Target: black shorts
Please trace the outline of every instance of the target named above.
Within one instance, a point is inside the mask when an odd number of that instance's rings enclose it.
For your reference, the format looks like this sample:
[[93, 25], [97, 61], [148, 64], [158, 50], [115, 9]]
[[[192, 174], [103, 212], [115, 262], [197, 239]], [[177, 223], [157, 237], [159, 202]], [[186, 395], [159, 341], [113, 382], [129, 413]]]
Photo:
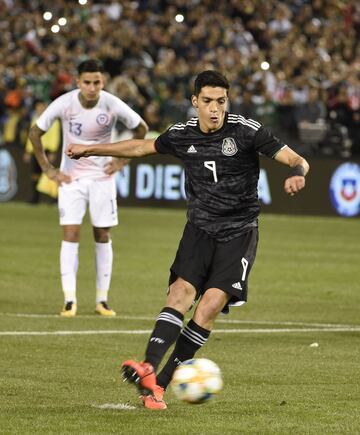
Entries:
[[[169, 284], [173, 283], [178, 276], [189, 282], [197, 289], [197, 299], [209, 288], [219, 288], [231, 296], [229, 303], [230, 306], [239, 305], [247, 301], [248, 281], [249, 274], [255, 260], [258, 240], [258, 227], [253, 228], [248, 232], [238, 237], [227, 242], [219, 242], [212, 238], [203, 231], [198, 229], [188, 222], [185, 227], [174, 262], [171, 266]], [[227, 307], [223, 311], [227, 312]]]

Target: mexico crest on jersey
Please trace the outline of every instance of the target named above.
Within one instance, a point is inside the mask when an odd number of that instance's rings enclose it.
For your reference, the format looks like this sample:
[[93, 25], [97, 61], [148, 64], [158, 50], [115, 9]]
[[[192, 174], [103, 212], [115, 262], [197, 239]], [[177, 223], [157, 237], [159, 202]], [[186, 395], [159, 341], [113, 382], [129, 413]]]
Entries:
[[235, 140], [231, 137], [230, 137], [223, 139], [222, 148], [222, 153], [227, 156], [233, 156], [238, 150]]

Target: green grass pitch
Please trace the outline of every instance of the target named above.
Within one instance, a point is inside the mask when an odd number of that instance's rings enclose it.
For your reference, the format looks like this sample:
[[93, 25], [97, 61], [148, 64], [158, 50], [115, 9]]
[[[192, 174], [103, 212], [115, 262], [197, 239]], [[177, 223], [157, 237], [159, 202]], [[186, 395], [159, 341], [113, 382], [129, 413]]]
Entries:
[[88, 221], [82, 228], [78, 282], [78, 318], [62, 319], [57, 315], [62, 305], [58, 262], [61, 234], [55, 206], [9, 203], [0, 205], [0, 434], [91, 434], [95, 433], [140, 434], [360, 434], [360, 219], [351, 219], [262, 215], [260, 219], [260, 240], [257, 259], [250, 277], [249, 303], [244, 307], [232, 309], [229, 316], [221, 316], [209, 341], [197, 355], [213, 359], [222, 369], [225, 389], [215, 398], [204, 405], [189, 405], [178, 401], [170, 390], [166, 395], [168, 410], [161, 412], [143, 410], [133, 386], [122, 382], [119, 370], [121, 362], [128, 357], [141, 358], [155, 317], [164, 305], [168, 270], [175, 253], [185, 220], [185, 210], [120, 208], [120, 226], [113, 230], [114, 266], [110, 304], [119, 314], [115, 319], [98, 318], [94, 313], [95, 286], [94, 253], [91, 229]]

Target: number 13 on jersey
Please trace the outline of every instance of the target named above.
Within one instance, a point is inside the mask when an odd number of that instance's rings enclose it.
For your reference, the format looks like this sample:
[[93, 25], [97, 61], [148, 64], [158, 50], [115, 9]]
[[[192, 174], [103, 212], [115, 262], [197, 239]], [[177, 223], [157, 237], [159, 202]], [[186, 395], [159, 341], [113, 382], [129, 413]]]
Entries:
[[205, 168], [209, 169], [213, 174], [214, 180], [215, 183], [219, 182], [218, 181], [216, 169], [216, 162], [214, 161], [205, 161], [204, 164]]

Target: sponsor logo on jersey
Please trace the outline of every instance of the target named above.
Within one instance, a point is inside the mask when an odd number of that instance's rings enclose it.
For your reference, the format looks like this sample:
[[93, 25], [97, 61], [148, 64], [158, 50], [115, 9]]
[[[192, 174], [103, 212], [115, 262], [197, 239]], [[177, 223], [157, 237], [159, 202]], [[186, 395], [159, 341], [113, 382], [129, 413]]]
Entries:
[[332, 205], [339, 214], [343, 216], [354, 216], [360, 213], [360, 165], [353, 163], [343, 163], [334, 172], [330, 181], [330, 197]]
[[242, 287], [240, 282], [237, 282], [233, 284], [232, 283], [232, 287], [238, 290], [242, 290]]
[[102, 113], [97, 116], [96, 121], [99, 125], [104, 126], [102, 125], [107, 125], [109, 122], [109, 118], [108, 114], [104, 113]]
[[232, 156], [237, 153], [238, 149], [235, 141], [232, 137], [228, 137], [223, 140], [222, 147], [222, 153], [227, 156]]
[[197, 152], [196, 148], [192, 145], [188, 148], [187, 153], [197, 153]]

